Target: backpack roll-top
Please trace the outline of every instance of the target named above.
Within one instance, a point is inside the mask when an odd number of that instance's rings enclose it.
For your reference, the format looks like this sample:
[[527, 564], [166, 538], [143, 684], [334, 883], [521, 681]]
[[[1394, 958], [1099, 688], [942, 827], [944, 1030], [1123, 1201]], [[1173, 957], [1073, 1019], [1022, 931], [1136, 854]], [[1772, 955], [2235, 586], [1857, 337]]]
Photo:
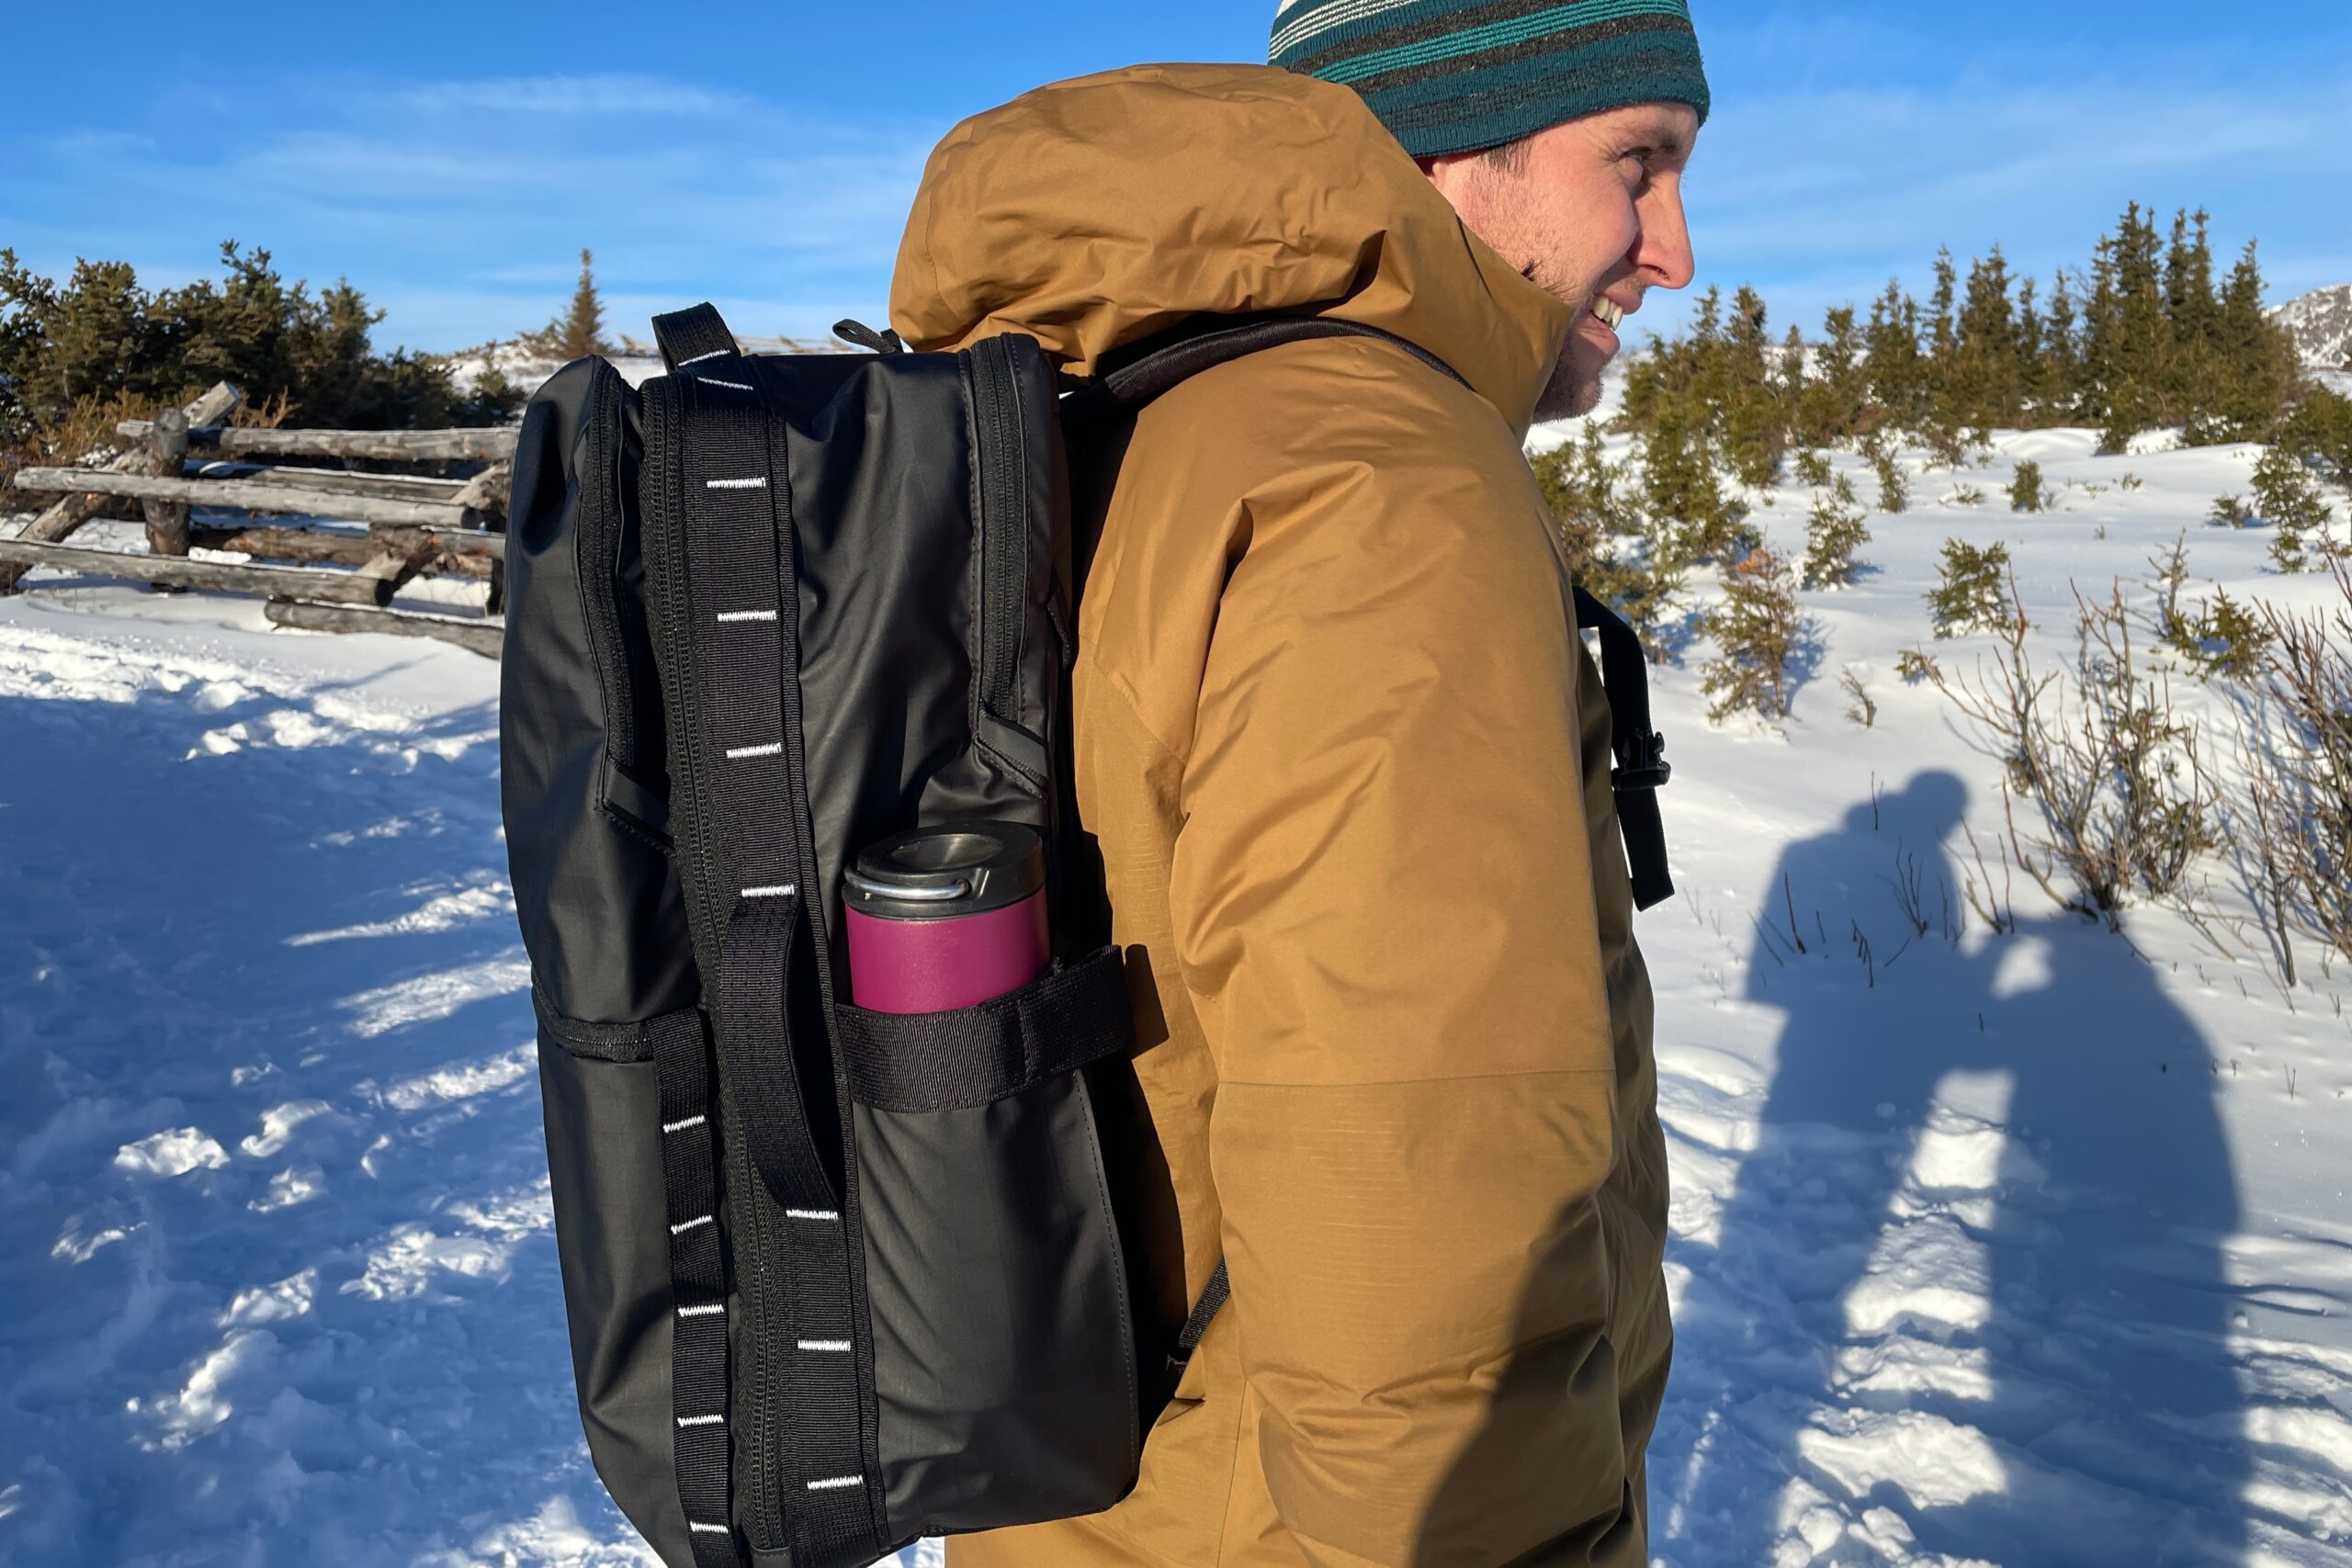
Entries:
[[[1128, 980], [1071, 788], [1069, 681], [1086, 547], [1137, 409], [1191, 375], [1258, 349], [1334, 333], [1380, 339], [1449, 376], [1426, 352], [1373, 328], [1319, 318], [1205, 320], [1114, 357], [1093, 380], [1064, 393], [1035, 341], [1013, 333], [933, 355], [845, 322], [874, 354], [746, 356], [707, 305], [656, 321], [668, 373], [634, 390], [601, 358], [567, 366], [527, 408], [514, 470], [502, 707], [503, 792], [514, 897], [532, 969], [556, 1230], [580, 1406], [593, 1460], [612, 1497], [672, 1568], [858, 1568], [916, 1540], [1097, 1513], [1135, 1486], [1143, 1437], [1227, 1292], [1222, 1266], [1184, 1323], [1154, 1312], [1137, 1179], [1150, 1152], [1103, 1142], [1149, 1136], [1133, 1075]], [[858, 1007], [845, 891], [861, 855], [914, 834], [956, 831], [1039, 851], [1046, 922], [1013, 987], [973, 1004], [917, 1012]], [[1579, 591], [1579, 622], [1600, 630], [1613, 716], [1621, 818], [1643, 907], [1671, 890], [1652, 794], [1668, 777], [1631, 629]]]
[[[1073, 887], [1059, 761], [1073, 603], [1055, 380], [1033, 341], [1001, 337], [955, 355], [743, 356], [707, 308], [661, 322], [671, 373], [633, 392], [602, 360], [569, 366], [533, 400], [518, 456], [503, 715], [506, 813], [516, 898], [533, 968], [558, 1237], [582, 1415], [598, 1472], [629, 1518], [671, 1564], [864, 1564], [915, 1539], [1100, 1511], [1129, 1490], [1166, 1351], [1146, 1369], [1087, 1068], [1132, 1047], [1121, 956], [1075, 929], [1100, 897]], [[862, 848], [907, 830], [980, 821], [1034, 828], [1046, 845], [1054, 959], [1036, 981], [980, 1006], [916, 1015], [856, 1009], [841, 939], [843, 876]]]

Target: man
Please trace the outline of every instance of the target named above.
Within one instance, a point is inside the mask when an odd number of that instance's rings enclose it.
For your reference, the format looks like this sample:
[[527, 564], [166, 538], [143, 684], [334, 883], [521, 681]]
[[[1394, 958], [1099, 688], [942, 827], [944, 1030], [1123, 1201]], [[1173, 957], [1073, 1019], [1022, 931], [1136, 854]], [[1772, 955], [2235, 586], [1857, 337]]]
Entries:
[[1649, 289], [1690, 281], [1678, 178], [1709, 100], [1680, 0], [1292, 0], [1275, 24], [1275, 69], [1144, 67], [1044, 89], [958, 127], [932, 157], [898, 265], [892, 321], [910, 343], [938, 350], [1018, 330], [1081, 376], [1116, 349], [1204, 312], [1281, 311], [1370, 322], [1442, 358], [1464, 386], [1391, 344], [1352, 336], [1289, 344], [1200, 374], [1140, 415], [1083, 588], [1075, 684], [1078, 793], [1136, 981], [1138, 1105], [1101, 1109], [1113, 1177], [1136, 1189], [1152, 1226], [1146, 1314], [1177, 1323], [1223, 1258], [1232, 1292], [1146, 1442], [1135, 1494], [1102, 1516], [952, 1542], [955, 1568], [1224, 1568], [1647, 1562], [1643, 1453], [1667, 1379], [1666, 1179], [1649, 1041], [1651, 1007], [1609, 785], [1609, 711], [1577, 635], [1566, 570], [1520, 446], [1531, 420], [1590, 408], [1620, 321]]

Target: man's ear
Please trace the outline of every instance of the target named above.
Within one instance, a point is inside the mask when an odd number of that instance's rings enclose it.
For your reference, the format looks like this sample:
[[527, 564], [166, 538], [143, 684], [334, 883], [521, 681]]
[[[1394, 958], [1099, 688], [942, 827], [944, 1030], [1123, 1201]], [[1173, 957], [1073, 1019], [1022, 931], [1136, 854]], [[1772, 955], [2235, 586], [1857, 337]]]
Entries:
[[1450, 199], [1457, 193], [1470, 167], [1485, 156], [1480, 152], [1443, 154], [1416, 159], [1417, 167]]

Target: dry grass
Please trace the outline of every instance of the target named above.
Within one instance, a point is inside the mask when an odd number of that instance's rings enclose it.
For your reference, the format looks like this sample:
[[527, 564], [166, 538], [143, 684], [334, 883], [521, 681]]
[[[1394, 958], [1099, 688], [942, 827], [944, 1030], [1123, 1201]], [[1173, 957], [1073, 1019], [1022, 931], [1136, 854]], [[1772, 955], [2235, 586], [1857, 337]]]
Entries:
[[[54, 428], [36, 432], [22, 442], [0, 446], [0, 511], [42, 509], [58, 499], [57, 493], [20, 491], [13, 487], [14, 475], [21, 468], [71, 466], [102, 468], [123, 450], [126, 443], [115, 429], [121, 421], [152, 419], [160, 405], [155, 400], [127, 393], [102, 400], [86, 397], [76, 401]], [[116, 503], [135, 508], [136, 502]]]

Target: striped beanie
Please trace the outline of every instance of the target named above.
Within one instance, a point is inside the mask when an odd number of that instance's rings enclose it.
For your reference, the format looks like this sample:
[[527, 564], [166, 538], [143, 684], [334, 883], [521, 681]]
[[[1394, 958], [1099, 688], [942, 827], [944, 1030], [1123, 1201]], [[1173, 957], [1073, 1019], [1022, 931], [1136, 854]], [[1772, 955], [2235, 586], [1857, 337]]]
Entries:
[[1583, 115], [1636, 104], [1668, 102], [1690, 105], [1704, 122], [1711, 100], [1686, 0], [1282, 0], [1269, 49], [1272, 64], [1353, 87], [1410, 154], [1418, 158], [1494, 148]]

